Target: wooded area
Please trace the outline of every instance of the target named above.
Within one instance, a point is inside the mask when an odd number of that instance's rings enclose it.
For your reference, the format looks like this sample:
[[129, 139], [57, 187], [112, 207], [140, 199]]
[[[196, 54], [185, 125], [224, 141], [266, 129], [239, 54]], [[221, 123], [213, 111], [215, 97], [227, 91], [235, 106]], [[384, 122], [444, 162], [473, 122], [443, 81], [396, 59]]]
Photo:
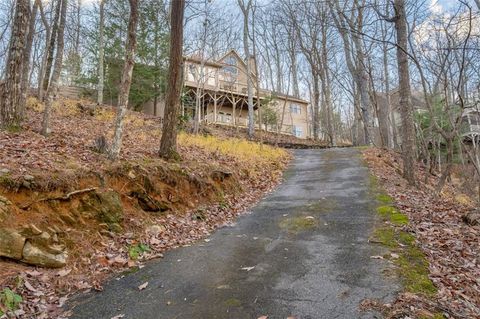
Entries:
[[[29, 105], [42, 104], [41, 128], [36, 128], [48, 143], [54, 133], [63, 131], [51, 117], [56, 107], [68, 109], [59, 95], [61, 87], [80, 87], [93, 111], [106, 105], [115, 105], [115, 118], [111, 119], [112, 132], [90, 138], [96, 150], [112, 163], [120, 163], [126, 140], [132, 142], [128, 128], [128, 111], [142, 111], [145, 104], [152, 102], [155, 109], [160, 100], [165, 102], [165, 111], [152, 129], [162, 133], [148, 146], [157, 157], [173, 162], [182, 159], [176, 143], [179, 130], [188, 130], [198, 136], [209, 123], [201, 118], [203, 87], [198, 85], [191, 118], [184, 110], [188, 97], [184, 85], [186, 57], [200, 61], [199, 84], [210, 76], [204, 72], [208, 61], [216, 61], [232, 49], [241, 54], [246, 67], [247, 80], [244, 101], [249, 114], [245, 120], [248, 139], [262, 143], [269, 125], [283, 128], [287, 99], [302, 99], [310, 102], [307, 109], [308, 135], [314, 145], [376, 146], [401, 155], [401, 174], [413, 190], [434, 183], [433, 195], [438, 198], [451, 182], [480, 206], [480, 2], [476, 0], [424, 0], [420, 1], [340, 0], [312, 1], [308, 0], [39, 0], [5, 0], [0, 3], [0, 131], [18, 137], [30, 119]], [[260, 92], [261, 87], [286, 98], [280, 118], [271, 111], [268, 100], [261, 102]]]
[[[420, 160], [442, 176], [436, 192], [440, 192], [456, 163], [466, 165], [478, 182], [480, 173], [478, 100], [479, 92], [479, 16], [477, 3], [462, 1], [445, 3], [433, 1], [414, 2], [338, 1], [315, 2], [299, 0], [279, 0], [272, 3], [249, 0], [227, 3], [211, 1], [192, 0], [186, 2], [184, 51], [186, 56], [198, 56], [205, 61], [217, 58], [232, 47], [243, 53], [248, 71], [258, 75], [259, 84], [248, 77], [248, 99], [249, 137], [254, 137], [254, 122], [263, 123], [261, 110], [254, 116], [253, 105], [254, 86], [261, 85], [275, 92], [281, 92], [309, 100], [309, 128], [311, 137], [336, 145], [336, 140], [349, 141], [354, 145], [373, 145], [396, 149], [404, 154], [404, 175], [414, 185], [413, 161]], [[41, 134], [47, 136], [50, 131], [49, 115], [52, 102], [57, 98], [58, 85], [74, 85], [92, 89], [98, 103], [107, 102], [119, 107], [115, 136], [108, 151], [112, 160], [120, 153], [122, 122], [126, 108], [137, 109], [147, 101], [163, 99], [168, 95], [168, 73], [177, 74], [169, 67], [171, 23], [168, 3], [162, 0], [128, 1], [33, 1], [9, 1], [3, 3], [0, 9], [2, 72], [1, 124], [3, 128], [21, 127], [28, 93], [35, 94], [46, 103]], [[270, 114], [268, 106], [264, 106], [266, 119]], [[232, 17], [243, 16], [242, 24]], [[250, 69], [252, 58], [256, 70]], [[166, 129], [170, 134], [175, 125]], [[200, 118], [195, 118], [193, 123], [200, 123]]]

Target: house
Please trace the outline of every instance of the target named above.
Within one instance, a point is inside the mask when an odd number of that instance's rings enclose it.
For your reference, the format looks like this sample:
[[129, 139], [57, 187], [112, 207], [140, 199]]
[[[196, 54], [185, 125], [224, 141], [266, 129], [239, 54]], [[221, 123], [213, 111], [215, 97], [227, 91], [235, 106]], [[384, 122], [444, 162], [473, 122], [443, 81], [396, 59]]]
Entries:
[[[477, 140], [480, 135], [480, 113], [477, 107], [470, 107], [463, 110], [462, 109], [460, 131], [462, 136], [467, 139], [475, 137]], [[391, 117], [389, 125], [392, 130], [391, 124], [393, 119], [394, 119], [395, 128], [397, 132], [397, 136], [398, 142], [401, 142], [401, 125], [400, 102], [399, 91], [397, 89], [390, 91], [389, 95], [390, 101]], [[423, 92], [413, 90], [411, 100], [413, 109], [415, 114], [429, 113]], [[377, 92], [375, 96], [378, 108], [387, 108], [387, 97], [385, 93], [381, 92]], [[378, 120], [376, 116], [374, 118], [374, 127], [378, 129]], [[380, 139], [377, 135], [375, 139]], [[374, 131], [377, 133], [378, 130]]]
[[[182, 115], [187, 115], [193, 119], [196, 112], [199, 112], [199, 118], [204, 123], [213, 123], [223, 125], [248, 127], [248, 104], [247, 65], [235, 50], [231, 50], [219, 59], [215, 61], [201, 59], [197, 57], [184, 57], [184, 90]], [[250, 73], [253, 84], [253, 98], [255, 117], [255, 126], [266, 130], [295, 136], [301, 138], [306, 138], [310, 137], [308, 118], [308, 101], [285, 94], [257, 88], [257, 76], [254, 71]], [[161, 116], [163, 112], [163, 105], [159, 105], [155, 113]], [[148, 105], [147, 113], [154, 113], [155, 105]], [[255, 70], [255, 62], [252, 57], [247, 63], [251, 63], [251, 70]], [[269, 116], [262, 116], [262, 123], [259, 123], [259, 112]]]

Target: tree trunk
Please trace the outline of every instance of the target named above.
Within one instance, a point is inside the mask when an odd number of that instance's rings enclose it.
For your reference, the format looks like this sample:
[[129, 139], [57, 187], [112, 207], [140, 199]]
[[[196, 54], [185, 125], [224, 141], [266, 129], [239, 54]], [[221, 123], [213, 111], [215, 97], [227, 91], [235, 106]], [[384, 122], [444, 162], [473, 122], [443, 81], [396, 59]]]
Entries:
[[47, 61], [48, 56], [48, 52], [47, 48], [50, 42], [51, 34], [51, 28], [47, 20], [44, 10], [42, 1], [38, 1], [40, 16], [45, 29], [46, 34], [45, 39], [45, 51], [43, 55], [42, 60], [39, 71], [39, 75], [37, 81], [37, 93], [39, 100], [43, 100], [43, 80], [45, 76], [45, 72]]
[[253, 94], [253, 87], [252, 74], [250, 59], [250, 54], [248, 41], [249, 35], [248, 23], [249, 13], [252, 4], [252, 0], [248, 0], [248, 3], [245, 5], [242, 0], [238, 0], [239, 5], [243, 13], [243, 43], [245, 54], [245, 59], [247, 67], [247, 82], [248, 104], [248, 121], [249, 119], [248, 128], [248, 135], [249, 139], [252, 139], [254, 135], [254, 117]]
[[97, 102], [99, 105], [103, 104], [104, 79], [104, 12], [105, 0], [100, 0], [99, 15], [99, 43], [98, 41], [99, 49], [99, 54], [98, 75], [97, 98]]
[[134, 65], [134, 57], [137, 43], [136, 36], [136, 32], [138, 20], [138, 0], [129, 0], [130, 8], [130, 14], [128, 28], [128, 33], [126, 46], [125, 59], [121, 80], [120, 89], [118, 100], [117, 114], [115, 122], [115, 130], [112, 144], [109, 150], [109, 159], [116, 160], [120, 152], [122, 142], [124, 119], [127, 111], [129, 95], [132, 80], [132, 76]]
[[21, 98], [19, 105], [19, 112], [22, 118], [26, 117], [25, 116], [25, 112], [26, 102], [28, 94], [30, 87], [29, 77], [30, 65], [30, 61], [35, 31], [35, 22], [39, 4], [40, 0], [36, 0], [33, 7], [29, 24], [29, 29], [27, 37], [26, 45], [25, 49], [23, 65], [22, 73]]
[[314, 69], [313, 71], [313, 66], [310, 67], [312, 67], [313, 95], [313, 107], [312, 122], [313, 137], [315, 141], [318, 141], [319, 137], [319, 112], [320, 94], [319, 79]]
[[47, 136], [49, 133], [49, 124], [51, 109], [53, 102], [56, 97], [58, 89], [58, 84], [60, 77], [63, 64], [64, 40], [64, 33], [66, 20], [67, 4], [68, 0], [60, 0], [61, 8], [60, 22], [58, 26], [57, 43], [55, 62], [52, 75], [52, 78], [47, 90], [46, 95], [45, 107], [43, 115], [42, 125], [42, 129], [41, 131], [42, 135]]
[[24, 67], [27, 41], [26, 37], [29, 25], [31, 10], [29, 0], [17, 0], [16, 5], [12, 28], [11, 38], [6, 63], [5, 80], [2, 86], [0, 86], [0, 128], [6, 128], [15, 126], [19, 126], [22, 120], [22, 112], [25, 107], [22, 103], [22, 93], [21, 89], [22, 83], [22, 76]]
[[415, 185], [415, 135], [413, 119], [413, 112], [411, 102], [411, 95], [410, 80], [408, 64], [407, 43], [408, 39], [407, 28], [407, 23], [405, 9], [405, 0], [395, 0], [394, 7], [396, 15], [395, 24], [397, 39], [397, 57], [399, 80], [399, 90], [401, 118], [402, 122], [402, 146], [403, 168], [403, 175], [410, 185]]
[[181, 90], [183, 78], [183, 25], [185, 4], [185, 0], [177, 0], [171, 2], [171, 23], [170, 46], [170, 60], [165, 107], [164, 123], [160, 145], [159, 156], [166, 158], [174, 158], [178, 156], [177, 149], [177, 134], [178, 112], [180, 107], [181, 97]]
[[62, 4], [62, 0], [58, 0], [55, 12], [53, 23], [51, 30], [50, 41], [48, 48], [46, 48], [46, 54], [47, 54], [45, 70], [44, 71], [43, 86], [43, 90], [45, 93], [48, 89], [50, 81], [50, 77], [54, 59], [55, 45], [56, 40], [58, 36], [59, 23], [60, 11]]

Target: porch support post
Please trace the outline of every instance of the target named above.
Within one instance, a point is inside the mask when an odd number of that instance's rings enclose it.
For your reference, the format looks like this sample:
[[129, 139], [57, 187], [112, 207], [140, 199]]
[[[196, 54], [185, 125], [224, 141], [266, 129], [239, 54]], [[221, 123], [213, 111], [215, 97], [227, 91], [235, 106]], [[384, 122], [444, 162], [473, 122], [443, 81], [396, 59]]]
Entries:
[[214, 99], [213, 97], [214, 103], [214, 117], [213, 122], [216, 123], [217, 121], [217, 96], [215, 92], [214, 94]]

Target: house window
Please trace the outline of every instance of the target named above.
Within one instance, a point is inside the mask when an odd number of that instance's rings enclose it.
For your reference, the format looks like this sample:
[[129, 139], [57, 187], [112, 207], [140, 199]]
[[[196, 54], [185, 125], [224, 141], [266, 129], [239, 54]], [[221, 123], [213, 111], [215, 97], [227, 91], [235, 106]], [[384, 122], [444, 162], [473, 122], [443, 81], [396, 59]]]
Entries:
[[224, 64], [227, 66], [223, 67], [224, 72], [229, 74], [233, 76], [237, 75], [238, 71], [237, 64], [237, 59], [231, 55], [224, 60]]
[[303, 133], [302, 128], [294, 125], [292, 127], [292, 134], [297, 137], [302, 137]]
[[290, 113], [295, 114], [301, 114], [301, 109], [300, 105], [296, 104], [291, 104], [290, 107]]
[[220, 112], [219, 111], [218, 121], [224, 123], [231, 123], [232, 115], [230, 113]]

